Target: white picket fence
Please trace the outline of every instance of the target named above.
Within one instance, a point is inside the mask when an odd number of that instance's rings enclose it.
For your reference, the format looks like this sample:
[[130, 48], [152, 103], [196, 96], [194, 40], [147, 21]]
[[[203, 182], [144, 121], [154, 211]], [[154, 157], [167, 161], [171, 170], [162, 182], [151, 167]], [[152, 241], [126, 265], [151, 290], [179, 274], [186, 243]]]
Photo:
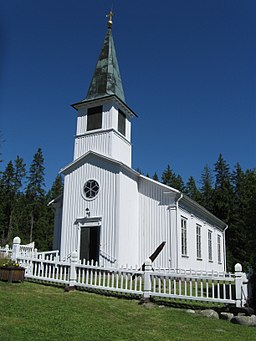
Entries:
[[8, 244], [4, 247], [0, 247], [0, 257], [3, 258], [10, 258], [12, 254], [12, 249], [8, 247], [10, 246]]
[[247, 290], [247, 281], [246, 274], [242, 272], [242, 265], [236, 264], [234, 274], [221, 272], [214, 272], [174, 269], [162, 270], [153, 269], [150, 259], [146, 260], [144, 272], [135, 268], [121, 267], [117, 268], [100, 266], [96, 263], [92, 262], [81, 262], [78, 258], [77, 252], [72, 252], [70, 258], [64, 262], [60, 260], [59, 255], [57, 251], [45, 252], [30, 252], [17, 243], [13, 245], [12, 258], [16, 260], [26, 269], [25, 274], [26, 279], [45, 282], [56, 283], [71, 287], [78, 287], [96, 290], [101, 290], [116, 293], [128, 294], [142, 297], [146, 300], [153, 298], [158, 298], [184, 300], [228, 304], [232, 304], [241, 307], [245, 306], [248, 297]]

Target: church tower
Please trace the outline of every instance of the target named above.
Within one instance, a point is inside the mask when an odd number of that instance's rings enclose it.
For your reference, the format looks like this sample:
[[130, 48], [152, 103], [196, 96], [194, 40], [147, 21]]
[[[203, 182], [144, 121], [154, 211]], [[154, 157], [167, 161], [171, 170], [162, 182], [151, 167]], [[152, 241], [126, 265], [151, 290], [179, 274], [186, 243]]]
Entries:
[[112, 33], [112, 18], [113, 14], [111, 11], [108, 16], [108, 28], [97, 64], [85, 99], [72, 105], [77, 111], [77, 126], [74, 151], [74, 160], [91, 151], [104, 155], [131, 167], [131, 120], [136, 115], [126, 104], [114, 43]]

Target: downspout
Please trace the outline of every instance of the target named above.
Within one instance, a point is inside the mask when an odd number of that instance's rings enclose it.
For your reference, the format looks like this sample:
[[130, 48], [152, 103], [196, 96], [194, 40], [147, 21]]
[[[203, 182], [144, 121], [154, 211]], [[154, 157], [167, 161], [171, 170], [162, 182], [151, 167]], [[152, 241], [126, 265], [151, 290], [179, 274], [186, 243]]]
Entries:
[[177, 244], [178, 238], [178, 209], [179, 205], [178, 205], [180, 200], [183, 198], [183, 193], [180, 192], [180, 196], [176, 201], [176, 269], [180, 268], [179, 267], [178, 248], [178, 242]]
[[224, 255], [223, 253], [224, 259], [224, 269], [225, 273], [227, 271], [226, 264], [226, 237], [225, 233], [228, 228], [228, 225], [226, 225], [225, 229], [223, 231], [223, 235], [224, 251]]

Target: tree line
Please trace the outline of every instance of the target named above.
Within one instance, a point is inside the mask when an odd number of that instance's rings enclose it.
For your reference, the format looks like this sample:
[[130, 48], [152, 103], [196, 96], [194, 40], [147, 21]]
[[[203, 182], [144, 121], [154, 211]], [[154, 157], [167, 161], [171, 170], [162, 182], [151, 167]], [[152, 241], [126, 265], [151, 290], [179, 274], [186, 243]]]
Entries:
[[237, 262], [241, 263], [246, 268], [255, 267], [256, 259], [256, 169], [251, 169], [243, 170], [239, 163], [235, 164], [233, 171], [221, 154], [220, 154], [212, 170], [207, 164], [202, 171], [200, 181], [200, 186], [197, 186], [196, 181], [192, 175], [185, 184], [182, 177], [174, 172], [169, 164], [163, 172], [160, 179], [156, 172], [152, 177], [155, 181], [160, 181], [165, 184], [181, 191], [204, 207], [228, 225], [226, 233], [227, 253], [227, 266], [231, 272]]
[[[243, 170], [238, 162], [232, 170], [221, 154], [220, 154], [212, 170], [207, 164], [202, 171], [200, 181], [200, 187], [196, 183], [195, 178], [191, 175], [185, 184], [182, 177], [174, 172], [169, 164], [162, 174], [160, 179], [156, 172], [151, 178], [181, 191], [200, 204], [226, 223], [229, 227], [226, 232], [228, 268], [232, 270], [235, 263], [240, 262], [246, 267], [256, 263], [255, 255], [256, 239], [256, 169]], [[54, 210], [47, 204], [53, 199], [60, 195], [64, 189], [61, 175], [57, 176], [49, 191], [45, 191], [45, 177], [44, 156], [40, 147], [35, 154], [31, 164], [27, 170], [23, 159], [19, 156], [13, 161], [9, 161], [5, 169], [0, 172], [0, 245], [11, 244], [13, 238], [18, 235], [24, 244], [35, 240], [36, 246], [39, 250], [51, 250], [53, 237]]]
[[37, 248], [41, 250], [52, 250], [54, 218], [54, 210], [47, 204], [53, 199], [62, 193], [63, 185], [61, 175], [57, 176], [50, 190], [46, 193], [45, 186], [45, 178], [44, 156], [40, 147], [35, 154], [32, 163], [27, 171], [26, 166], [23, 159], [19, 156], [13, 161], [9, 161], [5, 169], [0, 174], [0, 245], [11, 244], [14, 237], [19, 236], [24, 244], [34, 241]]

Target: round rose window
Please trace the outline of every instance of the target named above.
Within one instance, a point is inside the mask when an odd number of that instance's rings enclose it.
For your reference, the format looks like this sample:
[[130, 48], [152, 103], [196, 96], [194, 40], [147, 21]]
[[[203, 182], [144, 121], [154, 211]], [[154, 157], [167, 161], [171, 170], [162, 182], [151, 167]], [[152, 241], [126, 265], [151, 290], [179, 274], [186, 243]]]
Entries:
[[99, 190], [99, 185], [97, 181], [93, 180], [89, 180], [85, 183], [84, 188], [84, 193], [86, 198], [89, 199], [93, 199], [98, 194]]

